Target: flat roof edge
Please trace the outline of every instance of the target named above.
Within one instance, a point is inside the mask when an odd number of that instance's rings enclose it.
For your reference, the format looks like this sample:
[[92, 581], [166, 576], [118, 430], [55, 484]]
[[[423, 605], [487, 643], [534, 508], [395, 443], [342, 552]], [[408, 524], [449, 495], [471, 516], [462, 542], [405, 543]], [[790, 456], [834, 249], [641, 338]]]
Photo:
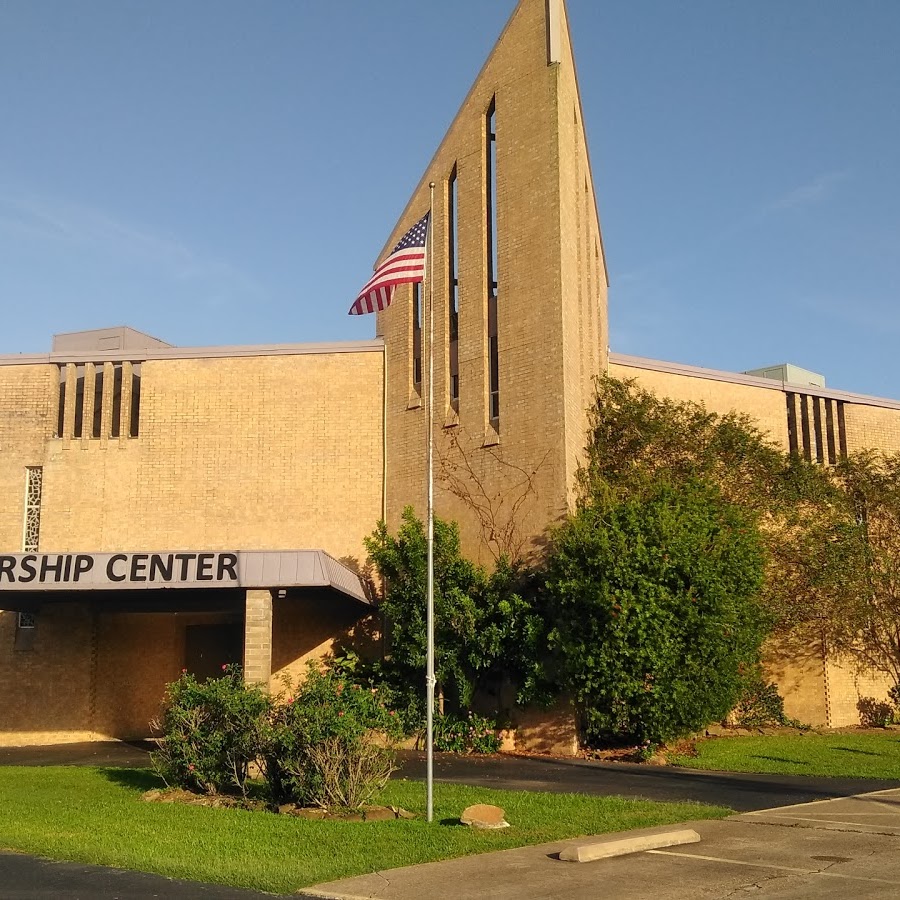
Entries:
[[729, 372], [617, 353], [609, 353], [609, 364], [736, 384], [770, 390], [799, 393], [856, 404], [888, 409], [900, 410], [900, 401], [802, 384], [795, 384], [778, 380]]
[[368, 341], [250, 345], [231, 345], [204, 347], [164, 347], [141, 350], [122, 350], [83, 352], [54, 352], [39, 354], [12, 354], [0, 355], [0, 366], [78, 363], [128, 360], [134, 362], [174, 359], [213, 359], [276, 356], [370, 352], [384, 352], [384, 343], [381, 338]]

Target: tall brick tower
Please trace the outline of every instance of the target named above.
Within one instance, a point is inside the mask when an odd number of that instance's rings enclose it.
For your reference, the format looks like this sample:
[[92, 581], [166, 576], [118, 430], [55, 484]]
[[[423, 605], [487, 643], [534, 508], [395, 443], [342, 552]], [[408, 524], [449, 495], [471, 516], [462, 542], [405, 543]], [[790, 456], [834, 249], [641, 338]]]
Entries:
[[[460, 521], [466, 551], [486, 561], [500, 553], [527, 553], [572, 503], [574, 478], [583, 448], [593, 377], [607, 368], [607, 276], [564, 0], [520, 0], [394, 229], [381, 257], [429, 207], [429, 182], [435, 182], [433, 229], [433, 286], [435, 325], [435, 482], [437, 515]], [[377, 328], [386, 345], [387, 519], [394, 528], [406, 503], [425, 516], [425, 396], [427, 372], [427, 322], [419, 285], [398, 288], [391, 308], [379, 315]]]

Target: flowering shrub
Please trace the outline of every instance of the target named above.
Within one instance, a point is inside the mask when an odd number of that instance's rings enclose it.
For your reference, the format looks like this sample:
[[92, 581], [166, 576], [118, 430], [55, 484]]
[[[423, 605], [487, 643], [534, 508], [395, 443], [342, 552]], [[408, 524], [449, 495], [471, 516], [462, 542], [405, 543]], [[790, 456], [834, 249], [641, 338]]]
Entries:
[[397, 712], [390, 708], [390, 697], [384, 689], [351, 683], [341, 671], [320, 672], [312, 665], [304, 682], [274, 708], [264, 757], [265, 771], [272, 798], [277, 803], [293, 802], [303, 805], [336, 806], [358, 808], [371, 800], [384, 785], [394, 768], [394, 754], [387, 744], [403, 735]]
[[464, 718], [448, 714], [434, 716], [434, 746], [436, 750], [445, 752], [489, 754], [498, 752], [500, 748], [500, 740], [496, 732], [496, 724], [486, 717], [470, 713]]
[[168, 785], [194, 791], [246, 794], [249, 765], [258, 758], [263, 746], [270, 700], [258, 686], [244, 684], [240, 666], [225, 665], [222, 677], [201, 682], [183, 669], [180, 679], [168, 685], [162, 716], [153, 723], [154, 730], [161, 733], [157, 750], [151, 754], [152, 766]]

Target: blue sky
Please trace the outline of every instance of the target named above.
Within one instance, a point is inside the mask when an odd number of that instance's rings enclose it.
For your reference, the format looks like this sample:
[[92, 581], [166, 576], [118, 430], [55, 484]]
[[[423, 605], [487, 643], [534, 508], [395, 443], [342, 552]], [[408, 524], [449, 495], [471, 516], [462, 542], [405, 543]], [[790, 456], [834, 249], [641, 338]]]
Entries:
[[[183, 0], [78, 0], [1, 0], [0, 5], [0, 270], [0, 353], [47, 350], [52, 332], [127, 323], [181, 345], [343, 340], [372, 337], [374, 320], [348, 318], [345, 312], [514, 5], [513, 0], [455, 0], [451, 3], [348, 0]], [[612, 350], [735, 371], [787, 361], [821, 372], [835, 388], [900, 398], [900, 99], [900, 4], [894, 0], [759, 0], [741, 3], [718, 0], [569, 0], [568, 4], [610, 276]]]

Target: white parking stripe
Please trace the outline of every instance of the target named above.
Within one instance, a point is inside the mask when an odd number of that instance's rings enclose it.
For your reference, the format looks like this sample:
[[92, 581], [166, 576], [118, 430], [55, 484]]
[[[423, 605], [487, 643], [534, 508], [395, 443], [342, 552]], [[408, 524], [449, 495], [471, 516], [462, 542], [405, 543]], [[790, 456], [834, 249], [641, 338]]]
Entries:
[[651, 854], [677, 857], [730, 864], [740, 866], [760, 868], [775, 870], [808, 876], [832, 877], [849, 880], [894, 885], [900, 886], [900, 881], [896, 881], [843, 874], [835, 872], [805, 869], [780, 865], [761, 863], [680, 852], [663, 850], [644, 851]]

